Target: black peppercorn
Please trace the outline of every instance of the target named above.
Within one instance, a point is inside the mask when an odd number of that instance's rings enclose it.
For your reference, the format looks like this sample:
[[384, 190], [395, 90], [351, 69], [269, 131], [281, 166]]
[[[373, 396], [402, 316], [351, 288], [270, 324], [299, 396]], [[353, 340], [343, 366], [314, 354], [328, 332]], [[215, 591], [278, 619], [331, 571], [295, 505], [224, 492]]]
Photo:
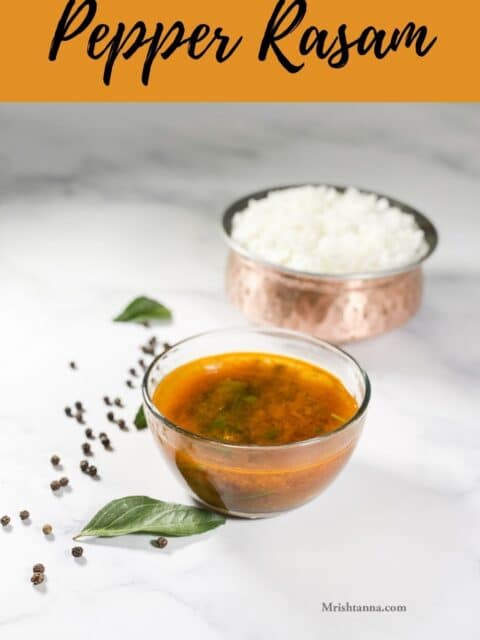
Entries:
[[135, 369], [130, 367], [129, 372], [133, 377], [137, 377], [137, 373]]
[[127, 428], [125, 420], [121, 419], [117, 421], [117, 425], [118, 425], [120, 429], [124, 430], [128, 429]]
[[69, 483], [69, 479], [66, 477], [61, 477], [59, 481], [59, 482], [62, 487], [66, 487]]
[[106, 416], [108, 420], [108, 421], [113, 422], [115, 421], [114, 413], [110, 411], [110, 413], [109, 411]]
[[19, 514], [20, 519], [23, 520], [27, 520], [30, 516], [30, 514], [28, 510], [22, 510]]
[[105, 449], [110, 449], [111, 445], [110, 439], [108, 437], [102, 439], [101, 442]]
[[31, 577], [31, 581], [33, 584], [33, 585], [37, 586], [44, 582], [45, 576], [43, 573], [34, 573]]
[[87, 428], [85, 431], [85, 436], [90, 439], [95, 439], [95, 437], [91, 428]]
[[82, 444], [82, 450], [85, 455], [92, 455], [91, 447], [90, 443], [86, 442]]
[[54, 492], [59, 490], [61, 487], [59, 481], [55, 480], [50, 483], [50, 487]]
[[88, 469], [88, 474], [93, 477], [96, 477], [97, 475], [97, 469], [94, 465], [90, 465]]
[[72, 555], [76, 558], [80, 558], [83, 554], [83, 548], [79, 546], [75, 546], [77, 547], [73, 547], [71, 551]]
[[81, 402], [80, 401], [76, 401], [78, 402], [75, 402], [75, 407], [78, 411], [82, 412], [85, 411]]
[[54, 456], [53, 454], [50, 460], [52, 465], [54, 466], [58, 466], [60, 462], [60, 458], [59, 456], [55, 454]]
[[8, 515], [4, 515], [0, 520], [0, 522], [3, 527], [7, 526], [10, 522], [10, 518]]
[[123, 408], [123, 404], [121, 399], [117, 397], [117, 398], [114, 399], [114, 402], [115, 406], [120, 407], [118, 408]]
[[144, 354], [153, 356], [155, 353], [153, 348], [149, 346], [141, 346], [141, 350]]
[[39, 563], [33, 566], [33, 573], [43, 573], [45, 572], [45, 568], [43, 564]]
[[74, 416], [76, 420], [79, 424], [85, 424], [85, 421], [83, 417], [83, 413], [79, 412]]
[[80, 463], [80, 468], [83, 472], [87, 472], [89, 467], [89, 464], [87, 460], [82, 460]]
[[53, 531], [53, 529], [51, 525], [49, 524], [44, 524], [42, 528], [42, 533], [43, 531], [44, 535], [51, 535]]
[[154, 540], [152, 544], [156, 547], [162, 549], [166, 547], [168, 543], [168, 540], [164, 537], [160, 537], [155, 540]]
[[133, 389], [135, 388], [132, 381], [131, 380], [127, 380], [126, 383], [127, 387], [131, 388], [129, 389]]
[[72, 411], [70, 407], [65, 407], [64, 412], [65, 410], [65, 414], [69, 417], [72, 417]]
[[72, 361], [69, 363], [69, 367], [74, 370], [77, 369], [76, 363], [73, 361]]

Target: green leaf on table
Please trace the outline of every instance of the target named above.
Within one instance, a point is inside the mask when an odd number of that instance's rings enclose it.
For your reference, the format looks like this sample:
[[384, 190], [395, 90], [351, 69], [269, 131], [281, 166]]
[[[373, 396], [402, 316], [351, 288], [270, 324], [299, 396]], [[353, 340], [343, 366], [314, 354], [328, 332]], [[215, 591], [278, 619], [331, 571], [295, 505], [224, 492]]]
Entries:
[[116, 322], [131, 322], [142, 323], [154, 320], [160, 320], [171, 319], [172, 315], [171, 311], [162, 304], [157, 301], [147, 297], [141, 296], [132, 301], [114, 320]]
[[176, 537], [199, 534], [215, 528], [225, 523], [225, 517], [209, 510], [179, 504], [169, 503], [143, 496], [130, 496], [114, 500], [109, 503], [98, 512], [75, 538], [87, 536], [102, 537], [112, 537], [138, 533]]
[[136, 417], [135, 415], [134, 423], [137, 430], [141, 430], [146, 429], [148, 425], [147, 424], [143, 406], [141, 405], [137, 412]]

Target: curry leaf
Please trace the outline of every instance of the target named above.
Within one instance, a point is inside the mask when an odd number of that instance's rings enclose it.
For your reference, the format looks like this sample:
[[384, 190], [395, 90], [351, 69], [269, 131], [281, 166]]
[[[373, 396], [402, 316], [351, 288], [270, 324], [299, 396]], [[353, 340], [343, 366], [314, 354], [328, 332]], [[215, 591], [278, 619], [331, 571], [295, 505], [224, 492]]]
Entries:
[[170, 310], [162, 304], [157, 301], [147, 297], [141, 296], [132, 301], [124, 310], [121, 314], [114, 318], [114, 322], [135, 322], [140, 323], [147, 322], [151, 320], [169, 319], [173, 316]]
[[141, 405], [137, 412], [136, 417], [135, 415], [134, 423], [137, 429], [137, 430], [141, 430], [146, 429], [148, 425], [147, 424], [143, 406]]
[[74, 539], [85, 536], [106, 537], [113, 537], [136, 533], [143, 533], [176, 537], [192, 535], [202, 533], [217, 527], [225, 523], [225, 518], [219, 514], [200, 508], [164, 502], [144, 496], [131, 496], [113, 500], [100, 510]]

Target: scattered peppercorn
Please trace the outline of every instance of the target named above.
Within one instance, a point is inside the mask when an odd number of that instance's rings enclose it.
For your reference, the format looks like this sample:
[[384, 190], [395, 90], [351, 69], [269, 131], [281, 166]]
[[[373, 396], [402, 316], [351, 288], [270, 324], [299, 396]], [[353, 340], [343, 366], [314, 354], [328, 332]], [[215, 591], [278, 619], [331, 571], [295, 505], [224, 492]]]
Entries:
[[112, 404], [112, 403], [109, 397], [107, 396], [106, 395], [103, 399], [104, 403], [108, 406], [111, 406]]
[[89, 464], [87, 460], [82, 460], [80, 463], [80, 468], [83, 472], [87, 472], [89, 467]]
[[85, 411], [81, 402], [80, 401], [76, 401], [78, 402], [75, 402], [75, 407], [78, 411], [83, 412]]
[[0, 522], [3, 527], [7, 526], [10, 522], [10, 518], [8, 515], [4, 515], [0, 520]]
[[117, 421], [117, 425], [118, 425], [120, 429], [124, 430], [128, 430], [128, 428], [126, 424], [125, 420], [121, 419]]
[[153, 336], [149, 339], [148, 344], [152, 347], [153, 347], [157, 344], [157, 340], [156, 336]]
[[34, 573], [31, 577], [31, 581], [33, 584], [33, 585], [37, 586], [44, 582], [45, 576], [43, 573]]
[[74, 370], [78, 369], [77, 368], [76, 363], [73, 361], [72, 361], [69, 363], [69, 367]]
[[95, 439], [95, 437], [91, 428], [87, 428], [85, 431], [85, 436], [90, 439]]
[[30, 514], [28, 510], [22, 510], [19, 514], [19, 516], [21, 520], [25, 520], [29, 518], [30, 516]]
[[137, 377], [137, 373], [135, 369], [130, 367], [129, 372], [133, 377]]
[[91, 447], [90, 443], [86, 442], [82, 444], [82, 450], [85, 455], [92, 455]]
[[57, 454], [52, 455], [52, 456], [50, 460], [52, 465], [54, 466], [58, 466], [60, 462], [60, 458]]
[[155, 355], [154, 349], [152, 347], [148, 346], [142, 346], [140, 347], [142, 352], [147, 355]]
[[45, 568], [43, 564], [42, 563], [38, 563], [33, 566], [33, 573], [43, 573], [45, 572]]
[[79, 412], [74, 416], [78, 423], [81, 424], [85, 424], [84, 418], [83, 417], [83, 413]]
[[66, 477], [61, 477], [59, 481], [59, 482], [62, 487], [66, 487], [69, 483], [69, 479]]
[[162, 549], [166, 547], [168, 543], [168, 540], [164, 537], [160, 537], [158, 538], [152, 542], [153, 546]]
[[107, 437], [106, 437], [102, 439], [101, 442], [105, 449], [107, 449], [107, 450], [111, 448], [111, 443], [109, 438]]
[[110, 413], [109, 411], [106, 416], [108, 420], [108, 421], [113, 422], [115, 421], [114, 413], [110, 411]]
[[114, 399], [114, 405], [120, 408], [124, 408], [122, 407], [124, 406], [121, 399], [117, 397], [117, 398]]
[[50, 487], [54, 492], [59, 490], [61, 487], [59, 481], [55, 480], [50, 483]]
[[72, 417], [72, 412], [71, 408], [67, 406], [64, 411], [65, 411], [65, 413], [68, 417]]
[[53, 531], [53, 529], [51, 525], [49, 524], [44, 524], [42, 528], [42, 533], [43, 531], [44, 535], [51, 535]]
[[126, 383], [127, 387], [132, 388], [130, 389], [134, 389], [135, 388], [132, 381], [131, 380], [127, 380]]
[[92, 477], [96, 477], [97, 475], [97, 469], [94, 465], [90, 465], [88, 469], [88, 474]]
[[146, 369], [147, 368], [145, 363], [143, 359], [140, 359], [139, 358], [138, 363], [142, 369], [143, 370], [145, 371]]
[[73, 547], [71, 551], [72, 555], [76, 558], [80, 558], [83, 554], [83, 548], [79, 546], [75, 546], [77, 547]]

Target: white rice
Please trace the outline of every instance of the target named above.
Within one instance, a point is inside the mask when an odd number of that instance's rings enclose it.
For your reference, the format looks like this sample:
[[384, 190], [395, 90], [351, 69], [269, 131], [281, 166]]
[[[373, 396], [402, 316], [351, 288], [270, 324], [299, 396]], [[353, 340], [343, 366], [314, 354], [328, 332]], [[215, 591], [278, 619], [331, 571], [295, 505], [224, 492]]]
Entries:
[[382, 271], [404, 266], [416, 261], [425, 255], [428, 249], [423, 232], [417, 225], [413, 216], [393, 206], [385, 199], [350, 188], [344, 193], [327, 186], [303, 186], [271, 192], [262, 200], [251, 200], [245, 210], [236, 214], [232, 222], [232, 239], [251, 255], [275, 264], [292, 269], [315, 273], [336, 274]]

